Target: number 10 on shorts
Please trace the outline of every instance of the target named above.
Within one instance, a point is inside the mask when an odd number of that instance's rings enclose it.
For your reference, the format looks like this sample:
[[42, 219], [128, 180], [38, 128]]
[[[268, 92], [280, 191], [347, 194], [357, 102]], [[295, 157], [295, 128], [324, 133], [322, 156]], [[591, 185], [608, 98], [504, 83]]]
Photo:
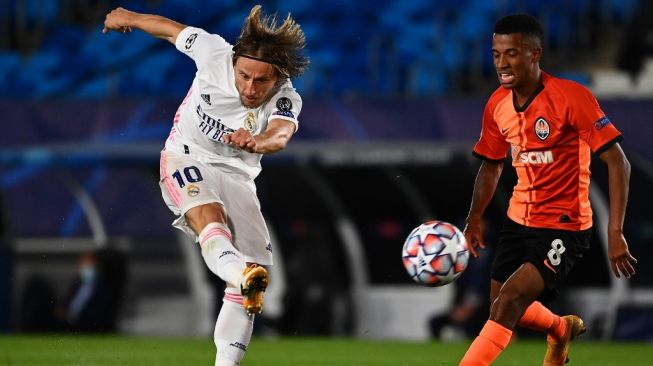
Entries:
[[171, 175], [176, 181], [180, 188], [183, 188], [186, 184], [185, 180], [190, 183], [194, 183], [199, 182], [203, 180], [203, 178], [198, 168], [194, 166], [190, 166], [183, 169], [183, 177], [180, 171], [181, 170], [177, 170]]

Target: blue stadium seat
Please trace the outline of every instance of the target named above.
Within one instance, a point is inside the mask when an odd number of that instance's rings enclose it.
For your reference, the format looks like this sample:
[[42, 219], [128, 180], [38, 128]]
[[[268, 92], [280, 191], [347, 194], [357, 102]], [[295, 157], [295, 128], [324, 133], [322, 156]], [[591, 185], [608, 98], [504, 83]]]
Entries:
[[71, 94], [73, 97], [82, 98], [104, 98], [109, 96], [110, 90], [110, 75], [104, 75], [99, 77], [90, 79], [78, 84], [78, 87], [73, 90]]
[[443, 95], [447, 92], [449, 86], [449, 82], [446, 71], [437, 61], [436, 59], [432, 58], [432, 59], [414, 66], [411, 72], [408, 88], [408, 94], [412, 96]]
[[[510, 13], [526, 11], [541, 18], [546, 32], [546, 47], [565, 53], [565, 47], [577, 47], [579, 42], [587, 42], [587, 33], [580, 35], [579, 20], [591, 13], [608, 22], [625, 22], [636, 10], [640, 0], [613, 1], [561, 0], [540, 1], [534, 0], [424, 0], [326, 1], [318, 4], [309, 0], [261, 0], [266, 13], [276, 11], [281, 19], [290, 11], [302, 26], [307, 36], [307, 52], [312, 61], [306, 81], [297, 81], [309, 93], [392, 95], [408, 90], [413, 94], [440, 93], [442, 87], [452, 87], [447, 74], [472, 70], [491, 76], [493, 69], [490, 47], [492, 27], [498, 17]], [[62, 23], [62, 2], [51, 0], [26, 0], [22, 1], [0, 2], [0, 22], [10, 23], [9, 18], [15, 16], [17, 6], [25, 6], [25, 17], [31, 22], [46, 23], [48, 32], [39, 48], [28, 61], [22, 61], [17, 51], [3, 52], [0, 56], [0, 66], [9, 65], [2, 70], [12, 70], [18, 62], [21, 70], [0, 75], [0, 95], [40, 96], [88, 92], [91, 97], [118, 93], [142, 97], [162, 93], [184, 97], [195, 66], [183, 55], [175, 54], [170, 45], [138, 31], [125, 35], [115, 33], [101, 34], [101, 23], [89, 30], [82, 24]], [[233, 0], [164, 0], [144, 2], [113, 0], [109, 7], [123, 6], [135, 10], [161, 14], [221, 35], [232, 44], [238, 38], [244, 18], [253, 4]], [[156, 75], [144, 76], [144, 70], [157, 69]], [[117, 88], [108, 89], [109, 81], [116, 82]], [[60, 54], [49, 61], [45, 58], [56, 53]], [[413, 77], [415, 81], [406, 81], [405, 77]]]
[[51, 30], [48, 34], [40, 48], [41, 51], [54, 51], [56, 50], [63, 51], [72, 58], [80, 53], [80, 46], [86, 35], [85, 29], [80, 25], [65, 25], [58, 25]]
[[150, 47], [161, 41], [154, 38], [143, 32], [135, 31], [129, 34], [119, 34], [115, 32], [111, 32], [107, 34], [102, 34], [99, 28], [90, 33], [83, 43], [82, 49], [82, 53], [94, 59], [96, 63], [95, 67], [105, 67], [136, 58], [141, 54], [146, 53]]
[[12, 96], [15, 90], [17, 84], [15, 75], [22, 65], [21, 57], [18, 53], [4, 51], [6, 52], [0, 52], [0, 70], [3, 70], [0, 74], [0, 95], [5, 96]]
[[575, 81], [589, 88], [591, 80], [591, 76], [589, 73], [577, 71], [576, 72], [572, 71], [567, 71], [563, 72], [557, 72], [555, 76]]
[[615, 21], [621, 24], [626, 23], [628, 19], [630, 19], [638, 9], [640, 2], [639, 0], [622, 0], [618, 1], [609, 1], [610, 8], [608, 9], [613, 18], [609, 20]]
[[469, 11], [462, 13], [458, 21], [459, 29], [463, 39], [467, 41], [473, 41], [482, 38], [487, 38], [491, 37], [494, 25], [491, 20], [492, 14], [486, 11], [489, 9], [484, 8], [476, 11]]
[[49, 95], [57, 89], [65, 78], [67, 78], [66, 67], [61, 53], [53, 52], [38, 52], [29, 57], [24, 67], [19, 69], [17, 76], [18, 82], [27, 86], [34, 96], [40, 97]]
[[58, 18], [61, 4], [59, 0], [27, 0], [23, 2], [19, 2], [14, 6], [21, 7], [24, 12], [25, 20], [29, 23], [42, 23], [48, 25], [53, 25]]
[[120, 94], [124, 96], [148, 94], [155, 94], [164, 95], [168, 92], [164, 89], [166, 76], [172, 71], [176, 64], [174, 56], [182, 56], [161, 52], [152, 54], [138, 60], [128, 71], [121, 74], [119, 89]]

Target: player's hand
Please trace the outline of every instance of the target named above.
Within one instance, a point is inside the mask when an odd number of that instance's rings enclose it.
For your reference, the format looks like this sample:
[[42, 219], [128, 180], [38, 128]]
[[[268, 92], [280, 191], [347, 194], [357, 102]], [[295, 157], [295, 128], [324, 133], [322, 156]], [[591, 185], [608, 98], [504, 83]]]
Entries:
[[629, 278], [636, 274], [634, 267], [638, 260], [630, 254], [625, 238], [622, 233], [612, 233], [608, 232], [608, 255], [610, 262], [611, 268], [615, 276], [619, 278], [623, 275], [624, 277]]
[[231, 134], [225, 135], [224, 139], [225, 143], [235, 146], [244, 150], [252, 153], [256, 152], [257, 143], [256, 140], [249, 131], [243, 128], [241, 128]]
[[122, 33], [127, 33], [132, 31], [132, 25], [134, 20], [139, 14], [125, 9], [121, 7], [118, 7], [107, 14], [105, 19], [104, 26], [102, 33], [107, 33], [112, 30]]
[[481, 220], [468, 219], [467, 223], [464, 229], [463, 233], [467, 242], [469, 250], [472, 255], [477, 258], [479, 257], [478, 250], [477, 248], [485, 248], [486, 246], [483, 237], [482, 223]]

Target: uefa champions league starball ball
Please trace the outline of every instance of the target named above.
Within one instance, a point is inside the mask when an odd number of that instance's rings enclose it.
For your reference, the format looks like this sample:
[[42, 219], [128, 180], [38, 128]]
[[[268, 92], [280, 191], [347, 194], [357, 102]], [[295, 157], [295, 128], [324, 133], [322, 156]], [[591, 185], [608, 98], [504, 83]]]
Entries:
[[404, 243], [402, 253], [403, 264], [409, 276], [417, 283], [427, 286], [442, 286], [452, 282], [461, 275], [468, 265], [469, 255], [468, 247], [464, 236], [460, 230], [450, 223], [439, 221], [429, 221], [415, 228], [408, 236]]

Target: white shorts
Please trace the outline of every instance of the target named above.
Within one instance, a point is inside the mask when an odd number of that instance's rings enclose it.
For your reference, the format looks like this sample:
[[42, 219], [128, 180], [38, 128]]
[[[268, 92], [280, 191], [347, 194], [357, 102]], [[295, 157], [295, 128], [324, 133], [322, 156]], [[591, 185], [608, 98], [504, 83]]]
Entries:
[[210, 203], [219, 203], [223, 205], [227, 214], [228, 225], [232, 233], [234, 245], [244, 256], [245, 261], [266, 265], [273, 265], [270, 237], [266, 224], [262, 215], [254, 181], [245, 174], [232, 169], [224, 165], [202, 163], [187, 156], [164, 150], [161, 154], [160, 167], [161, 178], [159, 183], [164, 201], [172, 212], [179, 217], [171, 225], [190, 235], [197, 241], [198, 236], [187, 223], [184, 215], [191, 208]]

